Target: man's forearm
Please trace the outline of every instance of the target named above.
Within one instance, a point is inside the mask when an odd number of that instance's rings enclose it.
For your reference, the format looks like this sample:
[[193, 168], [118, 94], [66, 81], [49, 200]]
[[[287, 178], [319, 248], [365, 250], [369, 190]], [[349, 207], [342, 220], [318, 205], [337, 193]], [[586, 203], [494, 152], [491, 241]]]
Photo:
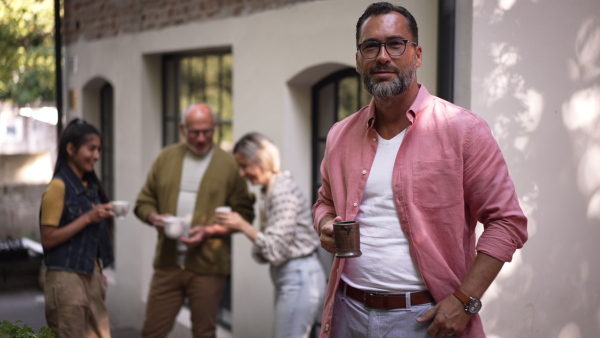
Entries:
[[489, 287], [503, 267], [504, 262], [499, 260], [484, 253], [478, 252], [477, 256], [473, 264], [466, 277], [460, 286], [460, 289], [468, 296], [477, 298], [481, 298], [485, 292]]

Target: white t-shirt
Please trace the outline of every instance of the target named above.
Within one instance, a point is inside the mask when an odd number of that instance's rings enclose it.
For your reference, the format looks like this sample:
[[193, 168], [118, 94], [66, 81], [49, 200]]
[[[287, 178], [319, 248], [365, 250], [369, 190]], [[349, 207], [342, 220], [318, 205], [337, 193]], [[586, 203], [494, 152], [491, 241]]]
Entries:
[[[177, 211], [175, 216], [184, 217], [188, 215], [192, 215], [195, 209], [197, 194], [202, 179], [215, 150], [211, 148], [210, 152], [203, 156], [200, 156], [187, 151], [184, 157], [181, 176], [181, 180], [177, 203]], [[187, 248], [179, 239], [177, 247], [179, 252], [178, 259], [178, 263], [182, 266]]]
[[348, 284], [356, 288], [367, 291], [396, 293], [426, 290], [421, 274], [409, 254], [409, 243], [402, 230], [395, 205], [392, 187], [392, 177], [396, 157], [406, 131], [403, 131], [388, 141], [378, 136], [378, 145], [375, 158], [368, 177], [359, 210], [356, 219], [359, 223], [361, 239], [361, 257], [347, 258], [341, 278]]

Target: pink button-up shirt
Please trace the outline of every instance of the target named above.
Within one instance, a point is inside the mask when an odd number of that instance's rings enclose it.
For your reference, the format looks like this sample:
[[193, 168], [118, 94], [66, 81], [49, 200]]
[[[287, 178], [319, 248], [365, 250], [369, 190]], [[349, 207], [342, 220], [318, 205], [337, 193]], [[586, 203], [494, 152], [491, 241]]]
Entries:
[[[402, 229], [409, 242], [411, 257], [417, 265], [429, 290], [437, 302], [451, 295], [465, 277], [478, 251], [505, 262], [511, 261], [513, 253], [527, 241], [526, 219], [520, 207], [504, 158], [486, 122], [480, 117], [460, 107], [429, 94], [424, 85], [420, 85], [418, 95], [406, 114], [411, 123], [407, 130], [395, 161], [392, 183], [396, 208]], [[338, 215], [344, 220], [354, 220], [357, 215], [366, 183], [377, 150], [377, 134], [374, 128], [375, 108], [373, 100], [369, 105], [332, 127], [328, 135], [325, 154], [321, 167], [323, 183], [313, 210], [316, 230], [321, 219], [327, 215]], [[344, 259], [335, 258], [330, 276], [322, 319], [321, 337], [329, 337], [335, 294], [344, 266]], [[459, 337], [485, 337], [480, 317], [475, 314]], [[476, 244], [475, 228], [479, 220], [485, 229]], [[386, 262], [382, 256], [382, 266]]]

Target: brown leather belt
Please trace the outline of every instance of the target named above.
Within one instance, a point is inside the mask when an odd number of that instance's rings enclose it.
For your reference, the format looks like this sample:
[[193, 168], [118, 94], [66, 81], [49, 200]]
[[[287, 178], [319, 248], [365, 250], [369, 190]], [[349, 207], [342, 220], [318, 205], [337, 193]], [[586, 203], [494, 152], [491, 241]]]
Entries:
[[[405, 294], [386, 294], [365, 292], [350, 286], [340, 280], [340, 287], [346, 286], [346, 295], [370, 308], [380, 308], [391, 309], [406, 308], [406, 298]], [[409, 293], [410, 301], [410, 305], [417, 305], [435, 302], [431, 294], [427, 291], [421, 291], [423, 292]]]

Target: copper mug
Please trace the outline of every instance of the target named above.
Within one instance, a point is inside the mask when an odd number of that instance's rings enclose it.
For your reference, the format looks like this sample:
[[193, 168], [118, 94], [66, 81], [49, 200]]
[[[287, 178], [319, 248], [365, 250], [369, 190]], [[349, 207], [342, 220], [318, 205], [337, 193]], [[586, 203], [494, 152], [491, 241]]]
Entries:
[[336, 248], [336, 257], [341, 258], [347, 258], [358, 257], [362, 255], [360, 248], [360, 238], [359, 223], [356, 221], [342, 221], [333, 223], [335, 244]]

